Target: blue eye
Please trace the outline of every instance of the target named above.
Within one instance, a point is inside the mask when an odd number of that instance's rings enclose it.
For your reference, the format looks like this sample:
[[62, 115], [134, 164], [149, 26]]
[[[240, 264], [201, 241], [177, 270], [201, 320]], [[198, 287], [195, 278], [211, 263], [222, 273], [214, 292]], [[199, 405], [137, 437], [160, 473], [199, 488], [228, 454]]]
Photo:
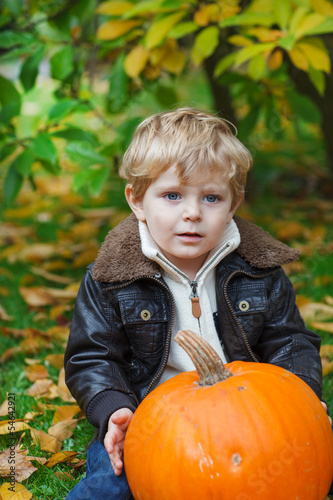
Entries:
[[169, 193], [165, 195], [167, 199], [172, 200], [170, 201], [174, 201], [178, 199], [179, 199], [179, 195], [176, 193]]
[[210, 203], [213, 203], [217, 201], [218, 199], [218, 197], [214, 195], [208, 195], [204, 198]]

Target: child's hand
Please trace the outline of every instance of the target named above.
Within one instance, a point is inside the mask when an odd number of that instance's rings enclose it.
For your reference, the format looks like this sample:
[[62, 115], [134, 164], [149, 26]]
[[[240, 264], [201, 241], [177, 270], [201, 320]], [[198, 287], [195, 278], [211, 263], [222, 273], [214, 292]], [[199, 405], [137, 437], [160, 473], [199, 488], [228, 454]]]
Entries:
[[[326, 403], [322, 402], [321, 402], [326, 412], [327, 412], [328, 409]], [[330, 416], [328, 416], [331, 426], [332, 424], [332, 420]]]
[[114, 472], [118, 476], [121, 474], [123, 465], [122, 459], [125, 437], [128, 426], [133, 415], [133, 412], [127, 408], [121, 408], [112, 414], [108, 423], [108, 430], [104, 439], [104, 445], [109, 455]]

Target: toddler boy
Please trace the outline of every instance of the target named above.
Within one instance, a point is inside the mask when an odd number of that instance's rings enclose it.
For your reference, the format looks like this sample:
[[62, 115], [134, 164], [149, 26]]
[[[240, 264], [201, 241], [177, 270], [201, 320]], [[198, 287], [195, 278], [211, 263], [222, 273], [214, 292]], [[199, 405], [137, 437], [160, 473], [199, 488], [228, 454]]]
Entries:
[[298, 258], [298, 252], [275, 240], [260, 228], [234, 215], [243, 198], [247, 174], [252, 162], [251, 154], [236, 137], [227, 122], [213, 115], [189, 107], [158, 114], [147, 119], [138, 127], [124, 158], [120, 173], [128, 182], [124, 193], [133, 213], [108, 234], [95, 263], [88, 268], [78, 295], [65, 359], [66, 381], [71, 392], [98, 433], [97, 439], [88, 451], [87, 475], [68, 495], [67, 500], [101, 498], [105, 496], [119, 500], [132, 498], [123, 469], [122, 454], [127, 427], [137, 406], [154, 387], [181, 372], [194, 369], [191, 360], [173, 340], [179, 329], [189, 329], [203, 336], [226, 362], [235, 360], [252, 361], [276, 364], [298, 375], [321, 397], [321, 365], [319, 353], [320, 337], [306, 328], [296, 306], [293, 288], [281, 266]]

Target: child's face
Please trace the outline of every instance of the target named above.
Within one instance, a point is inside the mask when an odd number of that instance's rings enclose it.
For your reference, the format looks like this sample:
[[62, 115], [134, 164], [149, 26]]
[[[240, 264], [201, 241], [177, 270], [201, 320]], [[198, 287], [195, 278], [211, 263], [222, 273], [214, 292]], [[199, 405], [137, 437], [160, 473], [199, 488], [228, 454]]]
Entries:
[[149, 186], [141, 200], [134, 199], [131, 186], [127, 186], [125, 194], [128, 202], [138, 219], [146, 223], [153, 239], [168, 259], [181, 270], [193, 278], [204, 262], [208, 254], [220, 241], [224, 233], [226, 226], [231, 220], [238, 205], [231, 210], [232, 200], [231, 191], [227, 183], [221, 182], [218, 175], [209, 175], [205, 178], [198, 175], [185, 182], [181, 182], [174, 166], [165, 171]]

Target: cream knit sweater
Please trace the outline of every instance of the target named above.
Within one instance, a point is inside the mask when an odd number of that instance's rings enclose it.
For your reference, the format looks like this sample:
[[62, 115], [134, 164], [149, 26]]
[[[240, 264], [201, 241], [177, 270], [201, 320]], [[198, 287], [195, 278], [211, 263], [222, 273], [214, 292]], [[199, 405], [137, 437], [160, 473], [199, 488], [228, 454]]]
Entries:
[[[198, 272], [193, 283], [189, 278], [186, 274], [181, 271], [166, 258], [151, 236], [146, 224], [139, 220], [139, 229], [143, 254], [159, 264], [163, 270], [162, 276], [174, 296], [176, 308], [175, 317], [173, 325], [169, 356], [167, 366], [161, 378], [159, 384], [183, 371], [195, 370], [194, 366], [190, 358], [185, 352], [173, 339], [179, 330], [189, 329], [205, 338], [220, 356], [223, 361], [227, 362], [222, 346], [217, 334], [214, 322], [213, 315], [217, 310], [215, 288], [216, 265], [227, 255], [236, 249], [240, 243], [240, 235], [236, 223], [232, 220], [227, 227], [219, 244], [211, 251], [202, 267]], [[193, 290], [193, 284], [195, 282], [201, 309], [201, 315], [198, 319], [192, 315], [192, 303], [190, 297]]]

